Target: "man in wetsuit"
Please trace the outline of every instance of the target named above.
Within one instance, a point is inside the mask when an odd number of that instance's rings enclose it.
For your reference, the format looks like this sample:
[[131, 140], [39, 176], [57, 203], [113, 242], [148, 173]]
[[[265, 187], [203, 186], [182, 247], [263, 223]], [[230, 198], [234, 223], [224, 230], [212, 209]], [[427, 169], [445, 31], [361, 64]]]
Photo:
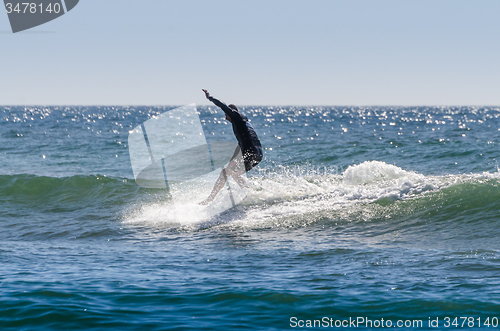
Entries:
[[240, 187], [247, 187], [245, 180], [240, 176], [249, 171], [261, 162], [263, 156], [261, 144], [259, 139], [247, 117], [239, 113], [237, 108], [234, 104], [227, 105], [211, 96], [207, 90], [203, 89], [206, 98], [222, 109], [226, 116], [226, 120], [231, 122], [234, 134], [238, 142], [238, 145], [227, 167], [222, 170], [220, 175], [214, 186], [213, 190], [207, 199], [200, 203], [205, 205], [213, 201], [218, 193], [224, 186], [227, 180], [228, 175], [233, 177]]

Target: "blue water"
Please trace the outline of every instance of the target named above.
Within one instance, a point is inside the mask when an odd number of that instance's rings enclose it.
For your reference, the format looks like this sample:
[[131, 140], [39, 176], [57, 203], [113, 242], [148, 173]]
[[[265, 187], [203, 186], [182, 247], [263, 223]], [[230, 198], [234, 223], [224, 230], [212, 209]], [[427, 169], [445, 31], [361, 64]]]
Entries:
[[[167, 190], [142, 188], [135, 184], [127, 145], [129, 130], [174, 107], [0, 107], [0, 330], [257, 330], [334, 329], [336, 322], [364, 319], [358, 328], [379, 330], [381, 323], [402, 323], [402, 329], [462, 329], [463, 317], [467, 317], [464, 329], [497, 329], [500, 310], [500, 177], [498, 170], [500, 107], [242, 107], [262, 141], [265, 153], [263, 162], [248, 174], [250, 186], [247, 197], [241, 204], [213, 218], [200, 221], [187, 217], [171, 221], [172, 201]], [[230, 126], [216, 107], [198, 107], [206, 139], [235, 141]], [[429, 320], [438, 322], [437, 328], [429, 328]]]

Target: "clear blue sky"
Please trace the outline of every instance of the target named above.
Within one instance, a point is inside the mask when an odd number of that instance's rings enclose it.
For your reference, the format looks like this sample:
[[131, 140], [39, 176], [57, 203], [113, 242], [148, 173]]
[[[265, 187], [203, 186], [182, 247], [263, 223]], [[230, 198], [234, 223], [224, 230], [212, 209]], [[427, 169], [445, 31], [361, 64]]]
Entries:
[[88, 105], [92, 104], [119, 105], [158, 105], [207, 104], [200, 89], [206, 88], [226, 102], [244, 105], [500, 105], [500, 0], [257, 0], [82, 0], [69, 14], [23, 33], [11, 34], [7, 13], [0, 13], [0, 104]]

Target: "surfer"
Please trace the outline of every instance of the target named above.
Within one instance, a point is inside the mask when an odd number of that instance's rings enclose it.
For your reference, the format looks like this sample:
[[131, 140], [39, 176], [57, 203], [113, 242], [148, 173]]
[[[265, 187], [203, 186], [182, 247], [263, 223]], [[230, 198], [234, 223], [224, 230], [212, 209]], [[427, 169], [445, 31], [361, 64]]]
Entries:
[[208, 198], [199, 204], [205, 205], [213, 201], [218, 193], [224, 186], [227, 180], [227, 176], [231, 176], [238, 184], [241, 188], [248, 187], [244, 179], [241, 175], [249, 171], [261, 162], [263, 154], [261, 144], [259, 139], [247, 117], [239, 113], [238, 108], [232, 104], [227, 105], [217, 99], [212, 97], [206, 89], [201, 89], [205, 94], [206, 98], [224, 111], [226, 118], [232, 125], [233, 131], [238, 143], [238, 144], [228, 166], [222, 169], [220, 176], [216, 182], [212, 191]]

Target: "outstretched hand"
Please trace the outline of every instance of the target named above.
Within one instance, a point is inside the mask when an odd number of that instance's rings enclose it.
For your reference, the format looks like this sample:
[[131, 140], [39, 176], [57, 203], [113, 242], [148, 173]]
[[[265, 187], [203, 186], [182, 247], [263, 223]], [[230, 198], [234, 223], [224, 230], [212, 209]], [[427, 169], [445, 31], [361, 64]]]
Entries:
[[210, 99], [210, 95], [208, 91], [206, 89], [202, 89], [203, 93], [204, 92], [207, 99]]

